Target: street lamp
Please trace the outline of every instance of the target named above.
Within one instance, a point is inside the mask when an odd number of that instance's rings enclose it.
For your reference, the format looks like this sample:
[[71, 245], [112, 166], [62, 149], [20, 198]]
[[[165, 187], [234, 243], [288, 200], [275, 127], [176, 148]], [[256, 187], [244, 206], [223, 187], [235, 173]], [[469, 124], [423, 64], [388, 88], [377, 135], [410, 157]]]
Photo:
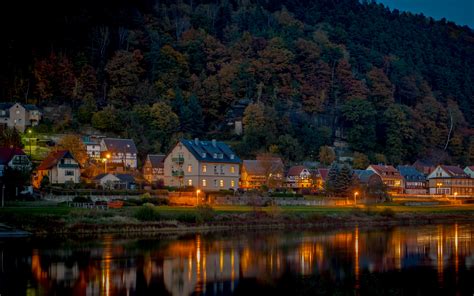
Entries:
[[457, 192], [454, 192], [454, 197], [455, 201], [458, 194]]
[[199, 203], [199, 194], [201, 191], [202, 190], [198, 189], [196, 191], [196, 207]]
[[30, 156], [30, 160], [32, 156], [31, 140], [32, 129], [31, 131], [31, 129], [28, 129], [28, 135], [29, 133], [28, 140], [29, 144]]
[[104, 162], [104, 173], [107, 173], [107, 162], [110, 158], [110, 154], [106, 154], [106, 157], [101, 160]]
[[436, 185], [438, 189], [438, 192], [436, 193], [441, 194], [440, 189], [440, 188], [442, 185], [442, 183], [438, 182]]
[[356, 205], [357, 195], [360, 194], [356, 191], [355, 193], [354, 191], [354, 205]]

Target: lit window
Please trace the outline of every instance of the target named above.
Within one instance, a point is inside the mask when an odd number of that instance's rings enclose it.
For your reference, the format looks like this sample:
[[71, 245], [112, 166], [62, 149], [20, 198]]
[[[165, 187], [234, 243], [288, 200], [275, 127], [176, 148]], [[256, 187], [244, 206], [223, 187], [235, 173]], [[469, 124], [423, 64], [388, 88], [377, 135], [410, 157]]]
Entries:
[[192, 179], [188, 179], [188, 186], [192, 186]]
[[192, 171], [192, 165], [188, 165], [187, 170], [187, 172], [191, 173]]
[[202, 171], [203, 173], [207, 172], [207, 166], [205, 165], [202, 166]]
[[230, 167], [230, 172], [233, 173], [235, 173], [235, 167], [233, 166]]
[[231, 180], [231, 187], [235, 187], [235, 181], [233, 180]]
[[224, 187], [224, 180], [220, 179], [222, 180], [219, 181], [220, 187]]
[[204, 178], [202, 181], [202, 186], [205, 187], [207, 186], [207, 182]]

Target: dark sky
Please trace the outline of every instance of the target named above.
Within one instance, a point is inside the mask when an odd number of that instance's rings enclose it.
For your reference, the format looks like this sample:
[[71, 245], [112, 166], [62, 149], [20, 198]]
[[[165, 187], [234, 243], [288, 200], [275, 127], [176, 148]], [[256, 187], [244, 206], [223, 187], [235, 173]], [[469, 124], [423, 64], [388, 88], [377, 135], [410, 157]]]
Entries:
[[430, 16], [437, 20], [441, 19], [443, 17], [460, 25], [467, 25], [474, 29], [474, 0], [377, 0], [392, 9], [396, 8], [402, 11], [408, 11], [414, 13], [422, 13], [426, 16]]

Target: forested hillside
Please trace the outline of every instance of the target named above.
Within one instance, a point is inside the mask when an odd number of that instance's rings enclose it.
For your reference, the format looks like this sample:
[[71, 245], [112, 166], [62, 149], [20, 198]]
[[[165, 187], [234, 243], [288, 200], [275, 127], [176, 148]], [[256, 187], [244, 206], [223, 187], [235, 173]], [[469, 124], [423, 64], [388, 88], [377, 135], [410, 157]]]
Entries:
[[[165, 152], [178, 137], [206, 137], [232, 141], [243, 157], [266, 151], [280, 154], [289, 161], [316, 160], [320, 145], [332, 145], [335, 139], [346, 140], [352, 150], [364, 153], [374, 161], [384, 159], [393, 164], [405, 163], [420, 157], [460, 164], [474, 163], [474, 33], [470, 28], [407, 13], [392, 11], [379, 4], [349, 0], [236, 0], [232, 1], [168, 0], [113, 1], [109, 4], [88, 1], [65, 1], [61, 4], [17, 1], [13, 6], [0, 12], [4, 53], [0, 57], [0, 100], [34, 103], [44, 106], [66, 104], [71, 106], [74, 115], [60, 125], [51, 125], [52, 129], [81, 131], [88, 124], [101, 131], [135, 139], [141, 152]], [[233, 135], [228, 124], [233, 105], [239, 102], [250, 102], [243, 116], [244, 136]]]

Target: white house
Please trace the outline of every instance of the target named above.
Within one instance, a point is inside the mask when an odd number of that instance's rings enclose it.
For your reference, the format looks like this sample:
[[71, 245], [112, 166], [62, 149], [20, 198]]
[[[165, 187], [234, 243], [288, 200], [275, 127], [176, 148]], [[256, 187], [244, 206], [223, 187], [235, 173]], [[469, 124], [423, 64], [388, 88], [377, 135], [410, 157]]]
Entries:
[[201, 141], [197, 138], [194, 140], [182, 140], [178, 142], [164, 160], [164, 183], [166, 186], [181, 187], [193, 187], [205, 191], [217, 191], [223, 189], [238, 189], [240, 176], [239, 169], [240, 160], [232, 149], [224, 143], [215, 140], [209, 141]]
[[310, 171], [304, 166], [300, 165], [296, 166], [294, 166], [289, 169], [287, 174], [286, 181], [287, 187], [294, 188], [308, 188], [312, 186], [312, 175]]
[[37, 173], [33, 181], [33, 185], [37, 188], [39, 188], [44, 177], [47, 176], [50, 184], [64, 184], [68, 182], [76, 183], [80, 183], [80, 166], [79, 164], [68, 150], [60, 150], [51, 152], [42, 162], [37, 169]]
[[92, 136], [84, 136], [82, 140], [86, 148], [86, 151], [88, 156], [90, 160], [96, 161], [100, 161], [101, 159], [101, 148], [100, 139], [104, 137]]
[[462, 168], [455, 166], [442, 165], [438, 165], [427, 177], [428, 181], [429, 193], [433, 195], [446, 195], [469, 196], [474, 196], [474, 179], [469, 177]]
[[108, 165], [120, 165], [126, 168], [137, 169], [137, 154], [138, 152], [134, 142], [132, 139], [105, 138], [100, 141], [101, 150], [101, 154], [107, 158]]
[[42, 115], [41, 111], [34, 105], [27, 104], [23, 105], [19, 103], [0, 103], [0, 125], [6, 126], [12, 128], [14, 128], [21, 132], [25, 131], [26, 127], [31, 126], [36, 126], [41, 119]]
[[8, 167], [13, 169], [27, 171], [31, 169], [31, 163], [29, 159], [22, 149], [18, 148], [9, 148], [3, 147], [5, 148], [0, 148], [0, 177], [3, 176], [4, 171]]

